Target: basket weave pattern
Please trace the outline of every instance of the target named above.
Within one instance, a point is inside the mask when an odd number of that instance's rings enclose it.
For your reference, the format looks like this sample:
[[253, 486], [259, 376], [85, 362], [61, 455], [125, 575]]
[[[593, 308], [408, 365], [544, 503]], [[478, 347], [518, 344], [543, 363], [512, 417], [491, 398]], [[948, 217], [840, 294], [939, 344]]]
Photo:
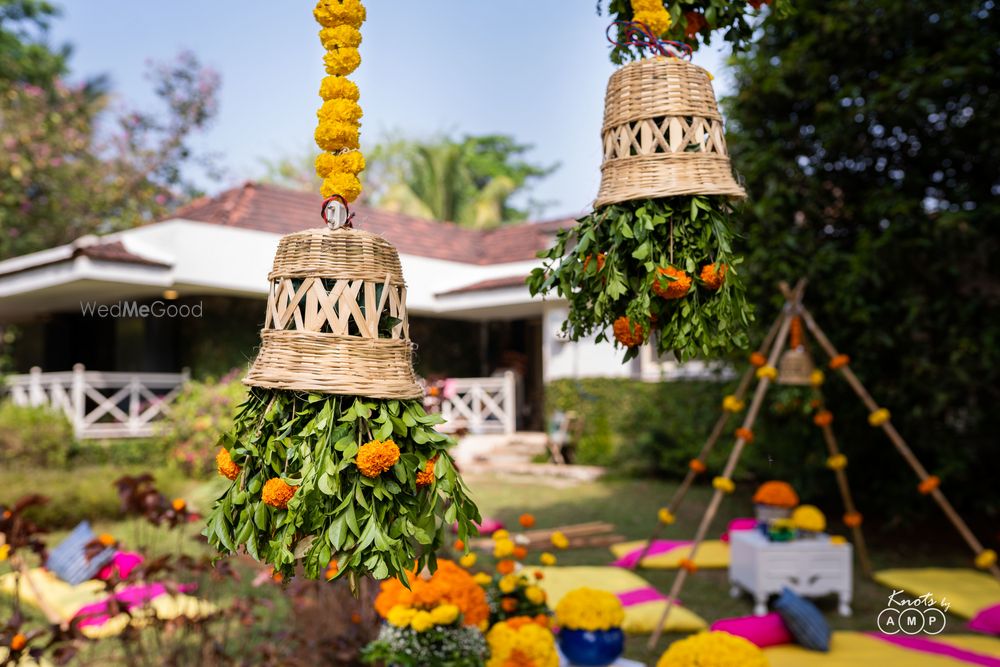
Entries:
[[603, 146], [602, 180], [595, 207], [630, 200], [693, 194], [745, 197], [745, 192], [733, 177], [723, 132], [722, 121], [707, 71], [685, 61], [658, 57], [628, 64], [614, 73], [608, 83], [602, 132]]
[[417, 398], [423, 395], [412, 369], [412, 349], [406, 305], [406, 290], [398, 255], [385, 239], [365, 231], [349, 229], [313, 229], [284, 236], [279, 243], [271, 273], [264, 327], [261, 333], [261, 346], [244, 382], [252, 386], [382, 398]]

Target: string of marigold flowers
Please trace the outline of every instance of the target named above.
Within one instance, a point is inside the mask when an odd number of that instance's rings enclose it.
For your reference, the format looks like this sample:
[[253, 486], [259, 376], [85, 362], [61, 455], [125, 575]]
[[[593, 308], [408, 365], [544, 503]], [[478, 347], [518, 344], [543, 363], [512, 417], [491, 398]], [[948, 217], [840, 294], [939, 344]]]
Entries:
[[322, 27], [318, 35], [326, 52], [324, 63], [327, 75], [322, 82], [319, 92], [323, 102], [317, 113], [318, 123], [315, 133], [316, 144], [322, 151], [315, 160], [316, 173], [323, 181], [321, 192], [324, 197], [339, 195], [351, 203], [360, 195], [362, 188], [358, 175], [365, 167], [365, 160], [359, 149], [360, 121], [362, 116], [357, 85], [345, 77], [360, 66], [361, 58], [358, 49], [361, 42], [360, 27], [366, 17], [365, 6], [358, 0], [319, 0], [314, 10], [314, 17]]

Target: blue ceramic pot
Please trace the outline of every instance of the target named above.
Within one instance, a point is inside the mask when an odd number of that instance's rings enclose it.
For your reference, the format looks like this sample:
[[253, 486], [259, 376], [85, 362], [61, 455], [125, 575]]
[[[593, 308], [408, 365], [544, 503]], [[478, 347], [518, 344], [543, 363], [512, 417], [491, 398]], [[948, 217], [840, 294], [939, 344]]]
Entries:
[[621, 656], [624, 650], [624, 634], [620, 627], [608, 630], [591, 631], [563, 629], [559, 630], [559, 646], [566, 658], [574, 665], [585, 667], [604, 667], [611, 664]]

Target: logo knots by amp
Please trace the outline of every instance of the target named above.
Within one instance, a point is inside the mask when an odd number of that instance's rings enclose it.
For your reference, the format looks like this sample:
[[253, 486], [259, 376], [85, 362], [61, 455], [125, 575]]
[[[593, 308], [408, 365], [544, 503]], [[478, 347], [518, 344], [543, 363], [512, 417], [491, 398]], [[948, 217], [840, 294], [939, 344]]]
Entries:
[[923, 634], [936, 635], [943, 631], [946, 624], [946, 613], [950, 608], [950, 604], [945, 597], [939, 601], [930, 592], [915, 598], [901, 598], [903, 590], [894, 590], [888, 599], [888, 606], [877, 615], [877, 627], [883, 634], [892, 635], [900, 633], [911, 635]]

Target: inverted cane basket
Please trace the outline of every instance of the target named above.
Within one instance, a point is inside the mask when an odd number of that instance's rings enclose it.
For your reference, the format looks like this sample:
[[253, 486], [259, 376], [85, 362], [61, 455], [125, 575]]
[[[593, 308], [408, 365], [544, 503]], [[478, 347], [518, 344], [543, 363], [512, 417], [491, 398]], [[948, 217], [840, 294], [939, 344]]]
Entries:
[[722, 120], [708, 73], [703, 69], [682, 59], [659, 56], [630, 63], [617, 70], [611, 77], [607, 88], [602, 132], [603, 146], [602, 179], [595, 207], [632, 200], [687, 195], [719, 195], [744, 199], [745, 191], [734, 179], [724, 137]]
[[423, 396], [412, 368], [412, 351], [406, 307], [406, 288], [396, 248], [383, 238], [366, 231], [342, 227], [312, 229], [287, 235], [280, 240], [270, 275], [266, 314], [259, 351], [243, 383], [251, 386], [390, 399], [409, 399]]

